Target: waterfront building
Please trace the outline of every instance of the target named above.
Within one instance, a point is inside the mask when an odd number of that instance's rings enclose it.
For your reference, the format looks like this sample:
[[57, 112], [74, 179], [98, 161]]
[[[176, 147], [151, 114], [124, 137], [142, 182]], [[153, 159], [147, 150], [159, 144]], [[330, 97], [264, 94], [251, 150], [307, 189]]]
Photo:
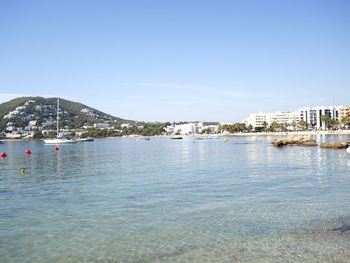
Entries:
[[338, 117], [340, 121], [341, 121], [348, 116], [350, 116], [350, 107], [348, 107], [340, 106], [338, 109]]
[[338, 110], [341, 106], [340, 107], [334, 106], [317, 106], [315, 107], [306, 107], [298, 109], [300, 113], [301, 120], [307, 122], [310, 126], [315, 128], [316, 130], [320, 130], [320, 129], [324, 130], [326, 127], [325, 123], [322, 122], [321, 117], [323, 115], [327, 115], [332, 119], [338, 120]]
[[293, 128], [291, 124], [294, 122], [304, 121], [310, 125], [308, 126], [312, 129], [320, 130], [320, 129], [324, 130], [326, 127], [325, 123], [322, 122], [321, 117], [323, 115], [328, 115], [331, 119], [340, 120], [349, 114], [350, 114], [350, 107], [336, 106], [318, 106], [314, 107], [307, 107], [299, 108], [297, 111], [291, 112], [259, 113], [250, 115], [249, 118], [243, 121], [247, 126], [251, 124], [254, 128], [257, 127], [264, 127], [264, 123], [268, 127], [274, 122], [281, 124], [290, 124], [289, 129]]
[[243, 121], [246, 125], [247, 126], [251, 125], [255, 128], [256, 127], [264, 127], [265, 125], [268, 127], [273, 123], [275, 122], [279, 124], [291, 124], [295, 121], [296, 122], [300, 121], [300, 115], [298, 111], [294, 111], [296, 112], [284, 112], [266, 113], [262, 113], [262, 112], [255, 114], [251, 114], [248, 119], [247, 119]]
[[218, 122], [197, 122], [193, 123], [188, 123], [182, 124], [170, 125], [165, 128], [166, 132], [172, 134], [178, 134], [185, 135], [196, 134], [200, 133], [204, 130], [210, 130], [210, 133], [217, 133], [219, 129], [220, 123]]
[[198, 129], [197, 128], [197, 124], [195, 123], [185, 123], [187, 124], [175, 125], [174, 129], [174, 133], [178, 133], [183, 135], [194, 134], [196, 133]]

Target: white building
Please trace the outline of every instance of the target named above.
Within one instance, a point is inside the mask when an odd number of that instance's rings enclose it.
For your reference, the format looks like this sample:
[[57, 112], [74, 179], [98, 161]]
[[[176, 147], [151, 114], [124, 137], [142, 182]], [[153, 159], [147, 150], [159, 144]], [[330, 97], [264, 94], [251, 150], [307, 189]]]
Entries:
[[298, 111], [300, 112], [301, 120], [305, 121], [306, 122], [313, 127], [315, 127], [317, 130], [326, 128], [325, 124], [321, 120], [321, 116], [327, 114], [332, 119], [338, 119], [338, 108], [342, 107], [341, 106], [337, 107], [338, 106], [318, 106], [314, 107], [308, 107], [300, 108]]
[[210, 133], [218, 133], [219, 129], [219, 125], [205, 125], [207, 126], [202, 126], [199, 130], [199, 132], [202, 132], [204, 130], [210, 130]]
[[27, 107], [23, 106], [19, 106], [15, 109], [18, 111], [21, 111], [25, 109]]
[[35, 103], [35, 101], [33, 100], [28, 100], [24, 105], [26, 106], [30, 104], [31, 103]]
[[94, 116], [94, 114], [92, 110], [85, 108], [81, 109], [81, 112], [84, 113], [85, 113], [91, 116]]
[[36, 105], [35, 108], [37, 111], [42, 111], [43, 107], [40, 105]]
[[103, 129], [107, 128], [110, 126], [106, 123], [96, 123], [95, 125], [94, 123], [94, 128]]
[[195, 134], [197, 130], [197, 124], [195, 123], [187, 123], [185, 124], [175, 125], [173, 131], [175, 132], [173, 133], [178, 133], [183, 135], [188, 134]]
[[341, 121], [349, 115], [350, 115], [350, 107], [346, 107], [342, 106], [338, 108], [338, 119]]
[[128, 123], [123, 123], [125, 124], [121, 124], [121, 128], [131, 128], [132, 126], [132, 125]]
[[54, 121], [48, 120], [44, 122], [43, 121], [42, 126], [49, 126], [54, 124]]
[[300, 117], [300, 113], [297, 111], [294, 112], [284, 112], [266, 113], [262, 113], [262, 112], [255, 114], [251, 114], [248, 119], [247, 119], [243, 121], [247, 126], [251, 125], [255, 128], [256, 127], [264, 127], [265, 122], [267, 127], [268, 127], [274, 122], [278, 123], [279, 124], [292, 124], [294, 120], [296, 122], [301, 121]]
[[33, 121], [29, 121], [29, 125], [31, 126], [35, 126], [37, 122], [36, 120], [31, 120]]
[[338, 110], [345, 107], [339, 106], [319, 106], [315, 107], [308, 107], [300, 108], [296, 111], [292, 112], [286, 112], [264, 113], [260, 112], [260, 113], [250, 115], [249, 118], [243, 121], [247, 126], [251, 124], [254, 128], [257, 127], [264, 127], [265, 121], [268, 127], [274, 122], [280, 124], [284, 123], [287, 124], [291, 124], [294, 122], [304, 121], [308, 123], [312, 127], [318, 130], [321, 129], [325, 129], [325, 124], [321, 120], [321, 116], [327, 114], [330, 118], [335, 119], [339, 119], [339, 115]]
[[178, 133], [182, 135], [187, 135], [200, 133], [201, 131], [205, 129], [209, 129], [211, 133], [217, 133], [219, 128], [219, 123], [209, 122], [198, 122], [196, 123], [189, 123], [173, 125], [167, 126], [165, 129], [167, 133], [175, 134]]

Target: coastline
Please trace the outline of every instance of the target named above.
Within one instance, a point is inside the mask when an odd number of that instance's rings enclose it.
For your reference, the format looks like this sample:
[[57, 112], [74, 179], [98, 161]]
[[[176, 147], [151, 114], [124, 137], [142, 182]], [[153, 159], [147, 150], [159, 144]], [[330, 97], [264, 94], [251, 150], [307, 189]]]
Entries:
[[298, 136], [317, 135], [350, 135], [350, 130], [330, 130], [328, 131], [299, 131], [279, 132], [259, 132], [253, 133], [255, 132], [245, 133], [236, 133], [224, 135], [221, 136]]
[[[245, 133], [239, 132], [240, 133], [218, 134], [204, 134], [182, 135], [178, 135], [183, 138], [200, 137], [225, 137], [223, 136], [231, 137], [235, 137], [233, 136], [239, 137], [250, 136], [254, 137], [255, 136], [292, 136], [325, 135], [350, 135], [350, 130], [332, 130], [328, 131], [300, 131], [278, 132], [249, 132]], [[4, 138], [0, 140], [4, 142], [9, 141], [40, 141], [45, 139], [24, 139]], [[90, 137], [94, 139], [113, 138], [137, 138], [137, 135], [123, 135], [125, 136], [107, 137]], [[155, 138], [169, 138], [175, 135], [156, 135], [148, 137]]]

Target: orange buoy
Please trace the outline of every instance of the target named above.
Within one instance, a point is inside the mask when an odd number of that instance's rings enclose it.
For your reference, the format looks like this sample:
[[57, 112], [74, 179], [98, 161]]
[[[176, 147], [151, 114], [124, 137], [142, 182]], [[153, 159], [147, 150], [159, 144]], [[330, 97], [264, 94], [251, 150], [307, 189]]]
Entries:
[[59, 149], [57, 146], [53, 149], [56, 151], [60, 150]]
[[2, 152], [1, 155], [2, 158], [6, 158], [7, 156], [8, 155], [4, 152]]
[[31, 153], [31, 152], [28, 148], [26, 151], [27, 156], [28, 155], [32, 154]]

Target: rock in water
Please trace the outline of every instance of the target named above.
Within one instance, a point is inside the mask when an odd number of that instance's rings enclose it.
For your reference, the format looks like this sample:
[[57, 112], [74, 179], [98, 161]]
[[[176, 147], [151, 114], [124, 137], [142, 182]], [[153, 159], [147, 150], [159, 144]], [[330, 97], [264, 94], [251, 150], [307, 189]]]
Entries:
[[322, 148], [339, 149], [344, 149], [348, 148], [348, 142], [336, 142], [332, 143], [324, 143], [319, 146]]
[[279, 147], [295, 145], [306, 146], [316, 146], [318, 145], [315, 140], [312, 139], [311, 136], [303, 136], [299, 137], [295, 137], [285, 138], [280, 140], [276, 140], [271, 143], [276, 147]]

